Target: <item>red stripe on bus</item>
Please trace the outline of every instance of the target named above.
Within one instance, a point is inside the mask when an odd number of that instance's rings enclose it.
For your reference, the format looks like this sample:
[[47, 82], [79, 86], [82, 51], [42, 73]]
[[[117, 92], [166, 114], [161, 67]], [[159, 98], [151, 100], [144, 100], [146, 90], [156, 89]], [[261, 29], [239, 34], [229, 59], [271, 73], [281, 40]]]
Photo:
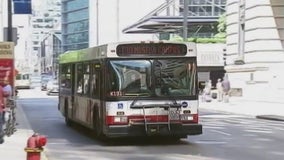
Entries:
[[[131, 116], [127, 116], [127, 121], [125, 122], [115, 122], [115, 117], [120, 117], [118, 116], [107, 116], [106, 119], [106, 124], [109, 125], [123, 125], [127, 124], [131, 121], [132, 122], [144, 122], [144, 116], [142, 115], [133, 115]], [[168, 115], [147, 115], [146, 118], [147, 122], [168, 122]], [[193, 118], [193, 120], [180, 120], [182, 121], [176, 120], [171, 120], [171, 122], [191, 123], [198, 123], [198, 114], [192, 114]]]

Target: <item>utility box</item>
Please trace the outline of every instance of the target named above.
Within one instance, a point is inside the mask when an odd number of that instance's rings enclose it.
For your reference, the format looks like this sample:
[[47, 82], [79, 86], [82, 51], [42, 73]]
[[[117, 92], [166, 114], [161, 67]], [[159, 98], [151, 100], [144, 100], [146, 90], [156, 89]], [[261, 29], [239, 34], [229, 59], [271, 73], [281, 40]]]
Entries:
[[[12, 39], [14, 43], [14, 45], [17, 45], [18, 36], [17, 33], [17, 28], [13, 27], [12, 30]], [[6, 27], [3, 28], [3, 34], [4, 32], [3, 37], [4, 35], [3, 39], [4, 37], [4, 41], [8, 41], [8, 28]]]

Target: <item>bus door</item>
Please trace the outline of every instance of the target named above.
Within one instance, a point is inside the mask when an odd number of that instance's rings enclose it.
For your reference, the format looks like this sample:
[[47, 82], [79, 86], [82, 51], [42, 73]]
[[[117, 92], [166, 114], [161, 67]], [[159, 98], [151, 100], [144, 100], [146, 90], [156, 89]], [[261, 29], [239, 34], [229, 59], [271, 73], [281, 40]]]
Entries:
[[103, 108], [104, 104], [102, 100], [102, 95], [103, 89], [101, 89], [104, 85], [102, 78], [102, 73], [101, 64], [99, 63], [93, 63], [92, 65], [91, 84], [91, 96], [93, 100], [93, 125], [98, 135], [102, 133], [103, 121]]
[[75, 82], [75, 64], [71, 64], [71, 85], [72, 83], [71, 92], [71, 103], [72, 109], [73, 111], [74, 100], [75, 90], [76, 92], [75, 87], [76, 87]]

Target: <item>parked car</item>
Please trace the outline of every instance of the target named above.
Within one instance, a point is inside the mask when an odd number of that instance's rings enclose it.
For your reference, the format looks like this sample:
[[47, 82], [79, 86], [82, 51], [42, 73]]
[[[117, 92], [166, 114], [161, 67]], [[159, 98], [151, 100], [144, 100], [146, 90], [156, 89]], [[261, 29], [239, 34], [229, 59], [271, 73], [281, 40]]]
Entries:
[[57, 79], [53, 79], [49, 81], [48, 80], [46, 87], [46, 91], [47, 95], [50, 95], [55, 93], [55, 94], [59, 93], [59, 89], [58, 80]]
[[41, 81], [41, 89], [42, 91], [46, 91], [47, 89], [47, 84], [51, 79], [52, 81], [52, 76], [42, 76]]

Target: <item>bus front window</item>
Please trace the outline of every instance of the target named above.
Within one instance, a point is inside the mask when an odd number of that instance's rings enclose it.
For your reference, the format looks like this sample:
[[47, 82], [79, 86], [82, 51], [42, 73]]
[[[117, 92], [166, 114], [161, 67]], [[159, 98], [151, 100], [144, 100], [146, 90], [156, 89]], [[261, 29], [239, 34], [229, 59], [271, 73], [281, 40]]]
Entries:
[[122, 61], [118, 60], [112, 60], [114, 61], [110, 61], [110, 69], [109, 76], [110, 80], [108, 88], [109, 88], [109, 94], [113, 96], [127, 96], [150, 95], [150, 87], [151, 77], [150, 79], [151, 66], [150, 62], [146, 60], [126, 60]]
[[166, 60], [154, 60], [153, 66], [154, 66], [155, 88], [155, 94], [159, 96], [191, 96], [196, 95], [196, 66], [194, 62], [189, 60], [190, 59], [168, 59]]
[[110, 62], [108, 74], [108, 92], [110, 96], [154, 96], [161, 97], [184, 96], [195, 96], [197, 91], [196, 88], [197, 75], [196, 66], [196, 59], [190, 58], [179, 58], [175, 59], [163, 59], [141, 60], [111, 60]]

